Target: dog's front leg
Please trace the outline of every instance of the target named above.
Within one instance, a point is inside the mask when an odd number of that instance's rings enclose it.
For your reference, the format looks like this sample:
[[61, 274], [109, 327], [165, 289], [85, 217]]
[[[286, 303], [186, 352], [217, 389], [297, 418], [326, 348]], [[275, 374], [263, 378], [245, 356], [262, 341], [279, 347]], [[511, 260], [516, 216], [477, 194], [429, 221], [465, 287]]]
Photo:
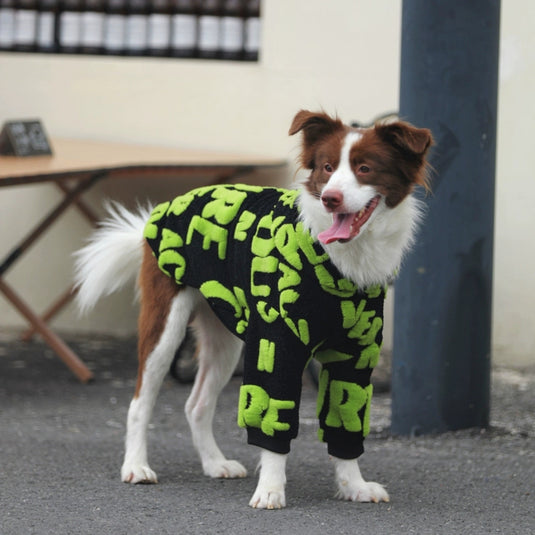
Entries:
[[249, 504], [252, 508], [269, 509], [279, 509], [286, 506], [285, 492], [286, 476], [286, 463], [287, 455], [275, 453], [267, 450], [262, 450], [260, 464], [260, 473], [257, 487]]
[[374, 482], [368, 482], [364, 480], [361, 474], [357, 459], [346, 460], [333, 457], [335, 468], [335, 475], [338, 488], [336, 497], [343, 500], [365, 502], [372, 502], [377, 503], [381, 501], [388, 502], [389, 496], [383, 486]]

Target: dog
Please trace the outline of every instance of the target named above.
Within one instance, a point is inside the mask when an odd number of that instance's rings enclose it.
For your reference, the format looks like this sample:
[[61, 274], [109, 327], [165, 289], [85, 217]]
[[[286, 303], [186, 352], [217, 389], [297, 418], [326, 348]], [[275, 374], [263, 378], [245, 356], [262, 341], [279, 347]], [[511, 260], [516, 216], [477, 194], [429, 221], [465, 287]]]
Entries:
[[323, 363], [318, 390], [319, 438], [327, 443], [334, 467], [339, 499], [363, 502], [389, 501], [388, 493], [380, 484], [363, 480], [357, 458], [363, 453], [363, 440], [369, 430], [370, 376], [378, 357], [382, 339], [382, 310], [386, 284], [395, 275], [414, 240], [423, 210], [412, 193], [416, 186], [428, 187], [426, 154], [433, 141], [431, 131], [400, 121], [356, 129], [325, 113], [301, 110], [295, 115], [288, 134], [302, 134], [299, 163], [310, 175], [298, 189], [286, 189], [239, 185], [206, 186], [164, 203], [130, 212], [118, 204], [110, 205], [109, 216], [76, 256], [75, 281], [80, 309], [89, 310], [99, 299], [137, 277], [140, 297], [138, 358], [139, 368], [135, 393], [128, 412], [125, 454], [121, 472], [124, 483], [157, 483], [157, 476], [149, 465], [147, 455], [147, 430], [158, 391], [189, 325], [193, 324], [199, 341], [198, 372], [184, 410], [205, 475], [216, 478], [242, 478], [248, 473], [241, 463], [225, 458], [213, 437], [212, 422], [219, 393], [231, 377], [245, 341], [244, 373], [238, 408], [238, 424], [247, 429], [248, 443], [261, 447], [259, 480], [249, 505], [255, 508], [285, 508], [285, 468], [291, 440], [296, 436], [302, 373], [311, 357]]

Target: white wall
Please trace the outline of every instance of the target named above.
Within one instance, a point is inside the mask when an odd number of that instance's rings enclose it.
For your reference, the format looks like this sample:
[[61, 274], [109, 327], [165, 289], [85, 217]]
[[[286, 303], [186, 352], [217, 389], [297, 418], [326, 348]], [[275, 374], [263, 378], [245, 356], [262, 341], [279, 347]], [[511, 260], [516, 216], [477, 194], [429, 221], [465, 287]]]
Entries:
[[[337, 113], [344, 119], [372, 120], [379, 113], [397, 109], [398, 96], [401, 1], [338, 0], [327, 3], [320, 0], [266, 0], [263, 5], [262, 59], [258, 64], [181, 60], [0, 54], [0, 122], [10, 118], [41, 117], [51, 136], [70, 136], [267, 154], [290, 159], [291, 164], [286, 176], [261, 174], [250, 179], [260, 183], [293, 181], [297, 141], [286, 134], [295, 111], [304, 107]], [[534, 43], [528, 21], [535, 19], [535, 5], [529, 0], [504, 1], [502, 26], [504, 59], [500, 95], [494, 334], [495, 361], [509, 360], [518, 365], [534, 362], [534, 338], [525, 324], [534, 287], [531, 276], [534, 266], [529, 220], [533, 220], [528, 202], [534, 191], [531, 175], [535, 157], [526, 130], [535, 110], [530, 100], [535, 91], [533, 75]], [[64, 288], [71, 275], [70, 253], [80, 245], [89, 228], [73, 209], [8, 275], [8, 281], [41, 310]], [[61, 197], [51, 185], [0, 189], [0, 255]], [[54, 321], [58, 329], [132, 332], [135, 328], [135, 307], [131, 306], [130, 292], [106, 300], [89, 318], [79, 319], [71, 306]], [[180, 192], [183, 187], [169, 181], [157, 187], [144, 181], [127, 187], [119, 182], [102, 184], [87, 196], [97, 206], [105, 195], [131, 202], [134, 189], [139, 197], [163, 198]], [[0, 327], [20, 327], [24, 323], [0, 296]]]

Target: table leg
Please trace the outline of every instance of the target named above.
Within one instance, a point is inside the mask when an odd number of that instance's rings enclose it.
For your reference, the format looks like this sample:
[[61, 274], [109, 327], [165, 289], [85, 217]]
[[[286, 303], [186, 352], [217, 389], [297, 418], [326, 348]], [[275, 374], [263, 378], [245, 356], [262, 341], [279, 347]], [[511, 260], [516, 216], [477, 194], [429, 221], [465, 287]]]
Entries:
[[0, 279], [0, 290], [12, 304], [32, 325], [50, 347], [60, 358], [76, 376], [81, 382], [86, 383], [93, 378], [93, 374], [72, 350], [54, 333], [51, 330], [42, 319], [37, 316], [31, 309], [1, 277]]
[[[73, 286], [67, 290], [53, 303], [49, 307], [40, 317], [46, 324], [52, 319], [73, 299], [77, 292], [75, 288]], [[22, 341], [27, 342], [35, 335], [36, 331], [35, 327], [32, 326], [22, 333], [20, 338]]]
[[[78, 209], [90, 223], [95, 227], [99, 219], [97, 215], [93, 210], [84, 200], [80, 198], [76, 198], [74, 204]], [[66, 195], [70, 194], [74, 188], [68, 187], [68, 185], [62, 182], [57, 182], [55, 183], [62, 192]]]
[[97, 181], [105, 176], [105, 174], [95, 174], [84, 180], [79, 182], [76, 186], [66, 194], [64, 199], [30, 232], [24, 240], [17, 245], [8, 256], [0, 265], [0, 275], [3, 275], [10, 267], [61, 215], [72, 203], [76, 201], [81, 194], [92, 186]]
[[[67, 187], [62, 188], [65, 194], [64, 199], [40, 221], [40, 222], [11, 252], [0, 264], [0, 290], [19, 312], [29, 321], [31, 328], [24, 336], [27, 341], [36, 331], [81, 381], [85, 383], [94, 377], [92, 373], [72, 350], [47, 326], [46, 321], [55, 315], [71, 299], [73, 294], [71, 290], [47, 310], [47, 319], [40, 318], [14, 291], [1, 277], [20, 257], [63, 213], [67, 208], [78, 201], [81, 194], [90, 188], [99, 180], [106, 176], [106, 172], [96, 172], [78, 181], [72, 189]], [[86, 216], [91, 219], [92, 214], [88, 213]]]
[[[67, 305], [73, 299], [76, 294], [76, 289], [71, 287], [52, 303], [46, 311], [41, 316], [42, 320], [47, 323]], [[98, 217], [91, 207], [80, 198], [76, 198], [74, 204], [85, 218], [89, 221], [92, 226], [96, 226], [98, 222]], [[35, 328], [32, 326], [21, 335], [21, 341], [28, 341], [33, 337], [36, 332]], [[67, 197], [74, 189], [60, 181], [55, 183], [58, 187]]]

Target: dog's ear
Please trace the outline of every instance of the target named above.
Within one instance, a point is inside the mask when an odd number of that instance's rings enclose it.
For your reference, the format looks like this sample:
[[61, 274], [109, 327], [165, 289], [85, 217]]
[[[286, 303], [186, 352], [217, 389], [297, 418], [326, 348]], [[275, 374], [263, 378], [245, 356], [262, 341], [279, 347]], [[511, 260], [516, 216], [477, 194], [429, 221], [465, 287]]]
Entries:
[[341, 120], [337, 118], [332, 118], [324, 112], [313, 112], [306, 110], [301, 110], [296, 115], [293, 120], [289, 130], [289, 135], [293, 135], [303, 130], [302, 152], [300, 157], [301, 165], [305, 168], [311, 169], [314, 167], [313, 156], [316, 143], [327, 136], [345, 128]]
[[379, 124], [375, 125], [375, 130], [380, 138], [404, 152], [412, 153], [413, 155], [423, 157], [426, 153], [433, 143], [432, 135], [430, 130], [423, 128], [417, 128], [406, 122], [399, 121], [387, 124]]
[[426, 153], [433, 144], [433, 138], [430, 130], [423, 128], [417, 128], [406, 122], [399, 121], [394, 123], [384, 124], [375, 124], [375, 130], [378, 136], [385, 142], [391, 145], [401, 156], [407, 168], [406, 176], [410, 178], [410, 182], [423, 186], [426, 191], [430, 191], [429, 174], [430, 166], [426, 159]]
[[289, 135], [293, 135], [303, 130], [304, 140], [307, 145], [314, 144], [318, 139], [343, 127], [343, 123], [337, 118], [332, 118], [324, 112], [313, 112], [306, 110], [301, 110], [296, 115], [293, 120], [289, 131]]

